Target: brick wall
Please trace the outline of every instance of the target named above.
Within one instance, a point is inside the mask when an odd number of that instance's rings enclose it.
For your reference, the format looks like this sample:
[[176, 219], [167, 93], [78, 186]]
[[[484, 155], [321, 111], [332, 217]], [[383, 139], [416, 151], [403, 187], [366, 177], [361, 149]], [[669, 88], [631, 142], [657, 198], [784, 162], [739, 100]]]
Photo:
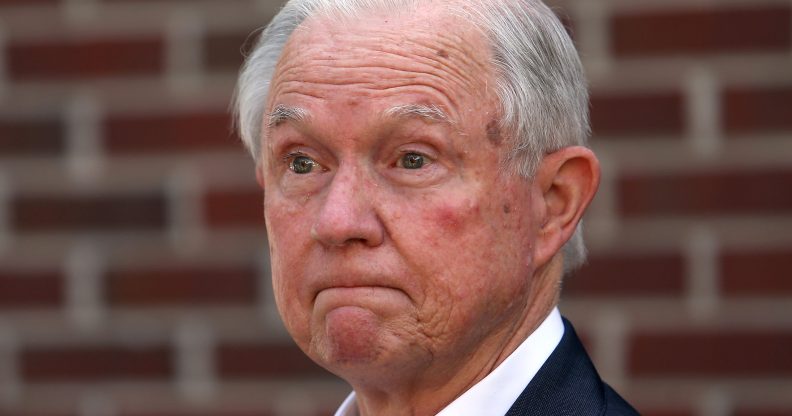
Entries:
[[[271, 300], [261, 206], [251, 164], [229, 128], [227, 109], [247, 35], [270, 19], [280, 2], [261, 0], [0, 0], [0, 416], [320, 415], [332, 412], [348, 388], [304, 358], [284, 333]], [[591, 263], [567, 281], [562, 309], [577, 325], [602, 373], [646, 415], [747, 416], [792, 414], [792, 82], [792, 2], [776, 0], [556, 0], [580, 47], [592, 86], [593, 145], [604, 164], [604, 181], [586, 222]]]

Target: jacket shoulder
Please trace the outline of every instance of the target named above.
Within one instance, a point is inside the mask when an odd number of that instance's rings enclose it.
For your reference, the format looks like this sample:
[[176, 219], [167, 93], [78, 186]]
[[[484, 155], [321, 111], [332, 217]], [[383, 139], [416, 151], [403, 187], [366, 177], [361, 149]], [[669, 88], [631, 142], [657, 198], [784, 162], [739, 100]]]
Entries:
[[603, 383], [606, 403], [606, 409], [603, 416], [639, 416], [639, 413], [616, 392], [607, 384]]

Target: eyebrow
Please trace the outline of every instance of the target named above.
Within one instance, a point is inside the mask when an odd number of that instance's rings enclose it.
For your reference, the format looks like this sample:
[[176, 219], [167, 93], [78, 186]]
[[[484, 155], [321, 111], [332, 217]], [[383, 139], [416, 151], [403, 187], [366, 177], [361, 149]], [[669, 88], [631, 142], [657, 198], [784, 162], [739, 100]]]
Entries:
[[[391, 117], [408, 118], [417, 117], [429, 122], [436, 123], [454, 124], [446, 113], [439, 107], [435, 105], [411, 104], [405, 104], [392, 107], [384, 112], [386, 116]], [[270, 129], [288, 121], [303, 123], [310, 117], [310, 113], [303, 108], [277, 104], [268, 115], [267, 120], [267, 129]]]
[[278, 104], [273, 109], [268, 115], [267, 126], [268, 129], [275, 127], [287, 121], [301, 122], [305, 122], [310, 115], [308, 111], [302, 108], [289, 106]]
[[435, 122], [445, 123], [450, 125], [454, 124], [446, 113], [439, 107], [435, 105], [409, 104], [392, 107], [384, 112], [386, 116], [395, 117], [418, 117], [430, 122]]

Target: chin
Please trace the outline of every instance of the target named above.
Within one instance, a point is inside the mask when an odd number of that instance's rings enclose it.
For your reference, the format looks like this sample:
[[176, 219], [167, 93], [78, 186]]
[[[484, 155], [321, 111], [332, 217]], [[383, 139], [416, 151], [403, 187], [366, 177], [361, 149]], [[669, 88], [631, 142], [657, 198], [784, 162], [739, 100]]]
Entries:
[[330, 311], [314, 326], [310, 349], [321, 364], [326, 366], [330, 369], [337, 366], [343, 367], [361, 365], [369, 365], [378, 361], [382, 352], [381, 344], [384, 330], [380, 317], [367, 309], [356, 307], [340, 307]]

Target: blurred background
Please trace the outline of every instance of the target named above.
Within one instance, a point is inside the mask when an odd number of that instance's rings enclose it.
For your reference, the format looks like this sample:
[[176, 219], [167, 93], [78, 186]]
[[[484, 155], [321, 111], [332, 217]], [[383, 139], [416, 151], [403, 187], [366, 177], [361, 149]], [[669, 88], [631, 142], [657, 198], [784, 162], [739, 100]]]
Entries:
[[[350, 388], [308, 361], [284, 333], [271, 298], [261, 200], [251, 163], [229, 126], [228, 107], [243, 51], [281, 5], [276, 0], [0, 0], [0, 416], [233, 416], [330, 415]], [[788, 0], [558, 0], [551, 3], [569, 26], [583, 57], [592, 87], [593, 144], [604, 166], [603, 185], [586, 222], [591, 263], [566, 282], [562, 310], [576, 325], [604, 377], [647, 416], [779, 416], [792, 414], [792, 3]]]

